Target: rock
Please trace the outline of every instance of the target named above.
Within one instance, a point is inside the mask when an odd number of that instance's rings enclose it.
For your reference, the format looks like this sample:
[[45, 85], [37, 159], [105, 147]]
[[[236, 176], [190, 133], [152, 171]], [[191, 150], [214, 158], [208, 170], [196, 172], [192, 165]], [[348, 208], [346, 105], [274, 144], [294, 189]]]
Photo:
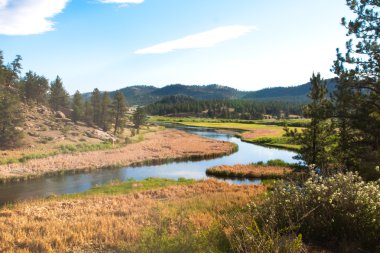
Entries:
[[99, 130], [95, 130], [91, 131], [88, 131], [85, 133], [88, 137], [93, 138], [99, 139], [104, 141], [108, 141], [109, 140], [115, 142], [116, 140], [116, 138], [115, 137], [111, 135], [106, 132]]
[[51, 111], [46, 107], [42, 105], [40, 105], [39, 107], [38, 105], [37, 112], [44, 115], [50, 115], [51, 113]]
[[66, 115], [62, 112], [60, 111], [59, 111], [55, 112], [56, 119], [57, 118], [66, 119]]

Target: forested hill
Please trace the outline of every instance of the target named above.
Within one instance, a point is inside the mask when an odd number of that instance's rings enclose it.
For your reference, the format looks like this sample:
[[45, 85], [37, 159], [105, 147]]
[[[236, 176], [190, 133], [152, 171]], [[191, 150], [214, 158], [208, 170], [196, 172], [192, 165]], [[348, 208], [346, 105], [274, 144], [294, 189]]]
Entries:
[[[241, 98], [249, 100], [254, 100], [277, 101], [296, 101], [303, 102], [308, 100], [307, 94], [309, 93], [310, 89], [310, 82], [309, 82], [302, 85], [289, 87], [280, 87], [266, 88], [261, 90], [250, 92], [248, 92]], [[328, 93], [332, 93], [335, 87], [336, 83], [336, 79], [327, 79], [327, 87]]]
[[[241, 99], [250, 100], [275, 101], [304, 102], [308, 100], [307, 95], [310, 88], [310, 82], [302, 85], [297, 86], [268, 88], [256, 91], [240, 91], [231, 87], [218, 85], [214, 84], [201, 86], [202, 85], [187, 85], [175, 84], [169, 85], [159, 88], [152, 86], [145, 86], [143, 85], [127, 87], [119, 90], [125, 95], [129, 104], [134, 105], [147, 105], [158, 101], [167, 96], [181, 95], [191, 97], [198, 100], [227, 99]], [[328, 92], [333, 92], [336, 82], [334, 79], [327, 79]], [[113, 91], [109, 93], [112, 97], [117, 91]], [[83, 95], [88, 98], [91, 93], [87, 93]]]
[[[191, 97], [199, 100], [220, 99], [231, 99], [242, 98], [243, 92], [237, 90], [226, 86], [214, 85], [216, 84], [200, 86], [202, 85], [190, 85], [192, 86], [177, 84], [171, 84], [173, 85], [168, 85], [161, 88], [157, 88], [153, 86], [132, 86], [124, 88], [119, 90], [125, 95], [129, 104], [145, 105], [156, 102], [167, 96], [177, 95], [181, 95]], [[114, 91], [109, 93], [112, 97], [117, 91]]]

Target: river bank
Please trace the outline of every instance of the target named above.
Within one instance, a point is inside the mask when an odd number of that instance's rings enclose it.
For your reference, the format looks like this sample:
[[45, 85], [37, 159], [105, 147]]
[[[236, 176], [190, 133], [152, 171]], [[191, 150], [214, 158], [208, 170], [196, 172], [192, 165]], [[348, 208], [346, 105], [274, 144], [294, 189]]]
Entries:
[[122, 148], [79, 153], [75, 154], [62, 154], [50, 157], [39, 159], [26, 161], [25, 163], [9, 164], [0, 166], [0, 182], [15, 181], [25, 180], [46, 175], [61, 174], [69, 172], [82, 171], [102, 168], [119, 167], [135, 165], [147, 163], [155, 163], [187, 159], [193, 159], [210, 158], [224, 155], [232, 153], [236, 150], [236, 145], [228, 142], [212, 140], [195, 135], [176, 130], [165, 130], [156, 132], [148, 133], [144, 136], [144, 140], [138, 143], [130, 144]]

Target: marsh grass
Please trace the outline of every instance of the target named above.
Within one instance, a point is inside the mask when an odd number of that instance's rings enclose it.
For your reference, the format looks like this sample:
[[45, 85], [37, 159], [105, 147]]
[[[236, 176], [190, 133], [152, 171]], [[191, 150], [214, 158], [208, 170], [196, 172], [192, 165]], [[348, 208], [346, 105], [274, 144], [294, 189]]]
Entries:
[[284, 126], [288, 126], [290, 130], [296, 130], [301, 131], [302, 127], [306, 125], [310, 121], [306, 119], [289, 120], [289, 124], [282, 120], [255, 120], [251, 121], [211, 119], [205, 118], [181, 118], [159, 117], [152, 117], [151, 121], [170, 123], [180, 124], [180, 125], [228, 130], [243, 131], [243, 133], [236, 133], [235, 135], [243, 141], [269, 147], [297, 151], [299, 150], [300, 146], [296, 144], [294, 144], [291, 138], [282, 136], [285, 135]]
[[[117, 168], [129, 166], [136, 166], [166, 163], [180, 161], [210, 159], [230, 154], [238, 150], [237, 145], [228, 142], [211, 140], [176, 130], [163, 131], [146, 134], [144, 141], [109, 150], [97, 150], [90, 152], [77, 152], [65, 154], [61, 154], [51, 157], [28, 160], [22, 164], [12, 164], [0, 166], [0, 182], [6, 183], [7, 182], [27, 180], [33, 178], [59, 174], [83, 172], [96, 169], [111, 168]], [[188, 143], [188, 145], [183, 145], [183, 143]], [[67, 152], [72, 152], [69, 148]], [[88, 148], [86, 145], [81, 147]]]
[[206, 174], [212, 176], [222, 178], [237, 178], [258, 179], [276, 179], [283, 178], [290, 174], [293, 170], [288, 167], [281, 167], [277, 165], [260, 165], [254, 164], [242, 165], [238, 164], [233, 166], [225, 166], [225, 165], [213, 167], [206, 170]]
[[230, 252], [229, 244], [221, 225], [221, 215], [243, 207], [255, 196], [261, 194], [266, 190], [265, 186], [241, 186], [231, 185], [213, 180], [195, 182], [184, 180], [175, 181], [155, 179], [150, 179], [140, 182], [113, 183], [107, 186], [94, 188], [88, 193], [82, 195], [58, 197], [42, 200], [15, 204], [12, 208], [0, 208], [0, 252], [201, 252]]

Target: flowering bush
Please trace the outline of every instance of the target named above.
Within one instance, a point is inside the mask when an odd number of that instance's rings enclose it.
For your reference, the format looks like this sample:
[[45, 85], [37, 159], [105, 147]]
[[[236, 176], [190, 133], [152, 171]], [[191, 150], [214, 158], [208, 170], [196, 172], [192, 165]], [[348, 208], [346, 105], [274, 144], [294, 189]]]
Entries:
[[301, 233], [303, 238], [307, 241], [318, 242], [323, 242], [324, 245], [338, 245], [343, 251], [356, 250], [359, 248], [365, 248], [371, 250], [379, 249], [380, 245], [380, 186], [379, 182], [364, 182], [361, 177], [354, 173], [340, 174], [331, 177], [323, 178], [315, 174], [302, 185], [284, 182], [274, 186], [273, 191], [268, 199], [254, 211], [264, 217], [264, 221], [270, 222], [274, 226], [280, 231], [286, 231], [294, 233]]

